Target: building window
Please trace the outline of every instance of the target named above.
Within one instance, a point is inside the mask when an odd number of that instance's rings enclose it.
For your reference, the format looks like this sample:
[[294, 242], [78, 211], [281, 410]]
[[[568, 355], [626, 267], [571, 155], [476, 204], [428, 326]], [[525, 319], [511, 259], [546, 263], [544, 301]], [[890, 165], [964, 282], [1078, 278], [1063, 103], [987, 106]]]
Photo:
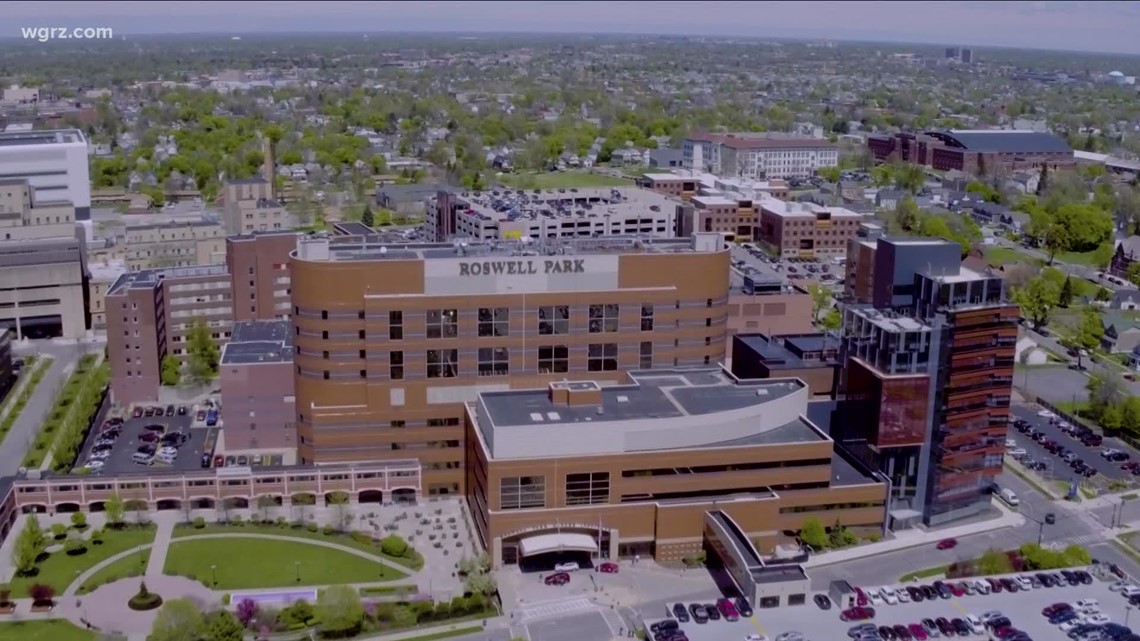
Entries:
[[605, 344], [588, 344], [588, 371], [617, 371], [617, 343], [607, 343]]
[[447, 378], [456, 377], [458, 372], [458, 358], [456, 349], [445, 349], [441, 350], [427, 350], [427, 378]]
[[640, 344], [640, 358], [639, 367], [644, 370], [652, 368], [653, 360], [653, 343], [650, 341], [642, 341]]
[[610, 491], [609, 472], [593, 472], [591, 473], [583, 473], [567, 474], [566, 479], [566, 506], [600, 504], [609, 503]]
[[478, 336], [483, 337], [501, 337], [509, 335], [509, 309], [505, 307], [498, 307], [494, 308], [478, 308]]
[[606, 304], [602, 305], [589, 305], [589, 333], [610, 333], [618, 331], [619, 323], [618, 317], [619, 311], [619, 305], [615, 304]]
[[426, 319], [427, 327], [427, 338], [452, 338], [457, 336], [457, 309], [440, 309], [427, 311]]
[[546, 335], [569, 334], [569, 306], [562, 306], [544, 306], [538, 308], [539, 322], [539, 335]]
[[524, 476], [522, 477], [505, 477], [500, 479], [500, 510], [511, 510], [537, 508], [545, 508], [545, 476]]
[[508, 368], [509, 353], [507, 348], [500, 347], [492, 348], [479, 348], [478, 353], [478, 372], [480, 376], [503, 376], [508, 374], [509, 366]]
[[402, 340], [403, 334], [403, 322], [402, 311], [389, 311], [389, 340]]
[[389, 352], [390, 370], [389, 376], [391, 380], [402, 380], [404, 377], [404, 359], [402, 351], [394, 351]]
[[652, 304], [642, 304], [641, 309], [641, 331], [652, 331], [654, 328], [654, 308]]
[[554, 346], [540, 346], [538, 349], [538, 363], [539, 373], [564, 373], [568, 372], [568, 348], [563, 345], [556, 345]]

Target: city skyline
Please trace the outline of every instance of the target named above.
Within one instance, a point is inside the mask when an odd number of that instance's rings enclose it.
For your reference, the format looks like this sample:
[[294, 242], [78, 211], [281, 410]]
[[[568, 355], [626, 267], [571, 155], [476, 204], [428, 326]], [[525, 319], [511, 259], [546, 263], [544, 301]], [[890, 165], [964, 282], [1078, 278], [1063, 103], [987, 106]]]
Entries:
[[1023, 47], [1140, 55], [1140, 43], [1133, 36], [1140, 31], [1140, 2], [814, 2], [808, 11], [803, 3], [745, 2], [703, 2], [697, 12], [693, 3], [667, 2], [655, 3], [653, 12], [645, 12], [642, 2], [607, 2], [601, 19], [589, 2], [377, 2], [275, 3], [270, 13], [257, 1], [182, 3], [108, 2], [95, 5], [83, 2], [35, 3], [4, 3], [11, 30], [1, 36], [19, 37], [21, 26], [112, 27], [118, 35], [169, 34], [253, 34], [295, 32], [498, 32], [642, 34], [875, 41], [895, 43], [992, 47]]

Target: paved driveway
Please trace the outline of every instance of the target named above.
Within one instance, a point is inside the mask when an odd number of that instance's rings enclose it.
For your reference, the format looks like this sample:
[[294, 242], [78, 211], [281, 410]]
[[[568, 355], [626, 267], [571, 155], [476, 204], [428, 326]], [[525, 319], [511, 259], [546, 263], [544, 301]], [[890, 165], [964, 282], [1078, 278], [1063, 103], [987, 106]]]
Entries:
[[[164, 427], [165, 432], [182, 431], [191, 438], [180, 448], [178, 456], [171, 465], [154, 462], [152, 467], [156, 469], [172, 469], [180, 471], [189, 471], [201, 469], [201, 457], [204, 447], [208, 447], [212, 452], [212, 444], [216, 442], [216, 429], [189, 429], [193, 416], [189, 412], [185, 415], [141, 417], [126, 419], [120, 436], [114, 444], [110, 457], [106, 460], [100, 473], [115, 474], [141, 471], [147, 468], [132, 461], [132, 456], [143, 443], [139, 438], [147, 425], [160, 425]], [[98, 425], [88, 437], [77, 465], [82, 465], [98, 437]]]

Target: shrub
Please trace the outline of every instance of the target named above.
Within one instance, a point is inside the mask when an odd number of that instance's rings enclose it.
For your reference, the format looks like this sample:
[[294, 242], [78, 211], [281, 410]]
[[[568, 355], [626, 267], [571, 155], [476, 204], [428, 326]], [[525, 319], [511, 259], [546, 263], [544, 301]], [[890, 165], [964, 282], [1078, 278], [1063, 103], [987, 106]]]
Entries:
[[36, 583], [29, 588], [29, 595], [33, 600], [33, 605], [39, 606], [50, 605], [54, 604], [53, 599], [56, 592], [52, 586], [46, 584]]
[[64, 545], [64, 549], [66, 554], [74, 556], [84, 554], [87, 550], [87, 546], [86, 542], [79, 538], [68, 538]]
[[146, 611], [153, 610], [161, 606], [163, 602], [162, 596], [148, 591], [145, 582], [141, 582], [139, 592], [128, 600], [128, 608], [137, 611]]
[[204, 529], [206, 526], [206, 521], [203, 517], [199, 516], [194, 518], [192, 524], [193, 528], [198, 529]]
[[77, 530], [83, 530], [87, 528], [87, 520], [85, 514], [81, 512], [73, 512], [70, 518], [72, 526]]
[[235, 515], [230, 518], [230, 524], [234, 526], [238, 526], [239, 527], [244, 526], [244, 522], [243, 518], [239, 515]]
[[383, 554], [390, 556], [399, 558], [404, 556], [408, 553], [409, 547], [408, 543], [396, 534], [391, 534], [381, 540], [381, 550]]
[[91, 532], [90, 538], [90, 542], [94, 545], [99, 545], [103, 543], [104, 534], [102, 529], [97, 529]]
[[316, 523], [312, 522], [310, 522], [307, 526], [307, 530], [312, 533], [314, 533], [318, 532], [319, 528], [319, 527]]
[[60, 540], [66, 537], [68, 529], [66, 525], [60, 523], [56, 523], [51, 526], [50, 530], [52, 535], [55, 539]]
[[258, 615], [258, 606], [256, 602], [248, 598], [238, 602], [236, 609], [236, 616], [243, 626], [248, 626], [253, 619]]
[[322, 533], [325, 535], [330, 536], [336, 533], [336, 529], [331, 525], [325, 525], [322, 530]]
[[222, 604], [226, 606], [230, 605], [231, 601], [231, 596], [229, 593], [225, 593], [222, 597]]

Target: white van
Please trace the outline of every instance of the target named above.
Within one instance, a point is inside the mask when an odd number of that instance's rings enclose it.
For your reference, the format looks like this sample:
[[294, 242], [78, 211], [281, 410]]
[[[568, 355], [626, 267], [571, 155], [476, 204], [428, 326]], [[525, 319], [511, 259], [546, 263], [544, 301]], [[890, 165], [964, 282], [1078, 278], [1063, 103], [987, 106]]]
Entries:
[[136, 463], [141, 464], [148, 465], [152, 463], [154, 457], [153, 454], [149, 454], [142, 452], [135, 452], [132, 456], [132, 461]]
[[1016, 494], [1011, 490], [1007, 488], [1003, 488], [998, 494], [1001, 499], [1011, 506], [1018, 506], [1020, 502]]

